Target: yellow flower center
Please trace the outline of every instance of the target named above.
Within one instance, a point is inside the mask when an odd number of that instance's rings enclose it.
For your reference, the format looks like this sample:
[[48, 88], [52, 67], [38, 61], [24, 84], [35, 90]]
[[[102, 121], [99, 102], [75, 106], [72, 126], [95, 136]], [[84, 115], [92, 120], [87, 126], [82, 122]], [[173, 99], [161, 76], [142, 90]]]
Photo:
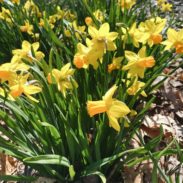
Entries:
[[86, 62], [86, 58], [85, 60], [84, 56], [75, 56], [74, 59], [74, 65], [79, 69], [83, 67]]
[[151, 37], [150, 37], [154, 44], [158, 44], [161, 43], [162, 39], [162, 35], [158, 34], [156, 35], [151, 35]]
[[179, 53], [183, 53], [183, 43], [179, 42], [176, 42], [174, 45], [176, 49], [176, 53], [181, 54]]
[[148, 68], [150, 68], [154, 66], [155, 62], [154, 58], [151, 56], [149, 57], [147, 57], [139, 59], [137, 64], [138, 64], [139, 67]]

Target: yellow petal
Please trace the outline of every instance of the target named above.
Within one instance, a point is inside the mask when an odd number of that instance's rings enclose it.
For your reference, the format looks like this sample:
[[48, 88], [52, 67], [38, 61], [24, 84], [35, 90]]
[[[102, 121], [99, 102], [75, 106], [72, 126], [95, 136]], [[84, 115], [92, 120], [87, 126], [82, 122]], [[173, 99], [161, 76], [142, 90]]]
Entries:
[[31, 44], [27, 41], [24, 40], [22, 43], [22, 49], [27, 51], [30, 50], [31, 46]]
[[99, 30], [99, 34], [100, 36], [104, 36], [109, 33], [110, 28], [108, 23], [103, 23], [105, 24], [102, 24]]
[[120, 126], [116, 118], [112, 116], [111, 117], [108, 113], [109, 122], [109, 126], [113, 128], [118, 132], [120, 131]]
[[142, 58], [146, 57], [146, 47], [144, 46], [139, 50], [138, 54], [140, 58]]
[[91, 26], [89, 26], [88, 31], [89, 35], [93, 38], [96, 38], [98, 34], [98, 33], [97, 29]]
[[113, 85], [105, 94], [102, 98], [103, 98], [103, 101], [104, 99], [106, 103], [110, 102], [110, 100], [111, 100], [113, 95], [114, 95], [115, 92], [118, 87], [115, 85]]
[[125, 103], [122, 102], [118, 100], [114, 100], [112, 103], [112, 104], [109, 110], [108, 111], [108, 115], [109, 113], [111, 117], [112, 116], [116, 118], [120, 118], [125, 116], [126, 115], [130, 112], [130, 110]]
[[139, 57], [138, 56], [138, 55], [131, 51], [125, 51], [125, 57], [126, 57], [128, 61], [137, 61]]

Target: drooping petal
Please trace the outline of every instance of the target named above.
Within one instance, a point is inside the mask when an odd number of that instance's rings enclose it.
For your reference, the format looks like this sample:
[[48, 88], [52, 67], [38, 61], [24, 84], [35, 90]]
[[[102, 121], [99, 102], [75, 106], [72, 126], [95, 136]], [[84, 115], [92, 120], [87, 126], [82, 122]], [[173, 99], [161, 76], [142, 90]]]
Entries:
[[112, 116], [109, 114], [108, 113], [109, 122], [109, 126], [113, 128], [118, 132], [120, 131], [120, 126], [116, 118]]
[[112, 104], [109, 110], [108, 111], [108, 115], [109, 113], [111, 117], [112, 116], [116, 118], [120, 118], [125, 116], [126, 115], [130, 112], [130, 110], [127, 106], [126, 104], [121, 101], [117, 100], [114, 100], [112, 103]]

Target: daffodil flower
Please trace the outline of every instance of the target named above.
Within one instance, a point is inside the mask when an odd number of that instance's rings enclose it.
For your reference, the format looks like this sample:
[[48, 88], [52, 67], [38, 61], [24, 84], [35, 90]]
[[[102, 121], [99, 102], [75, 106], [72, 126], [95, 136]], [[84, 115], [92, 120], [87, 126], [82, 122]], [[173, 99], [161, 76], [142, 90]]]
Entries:
[[139, 50], [138, 54], [135, 53], [130, 51], [125, 51], [125, 56], [129, 62], [128, 63], [128, 64], [123, 67], [122, 70], [130, 70], [128, 71], [132, 76], [136, 76], [136, 75], [140, 77], [141, 78], [145, 77], [144, 76], [144, 73], [146, 68], [150, 68], [154, 66], [155, 62], [154, 58], [152, 56], [146, 57], [146, 48], [145, 46], [143, 47]]
[[161, 8], [162, 12], [168, 12], [172, 11], [172, 4], [168, 3], [163, 3], [162, 5], [161, 3]]
[[49, 83], [56, 83], [58, 87], [58, 90], [62, 93], [65, 98], [66, 95], [66, 91], [69, 90], [73, 90], [71, 89], [76, 88], [78, 87], [77, 83], [74, 79], [73, 77], [74, 71], [74, 69], [70, 69], [71, 65], [72, 64], [68, 63], [62, 67], [61, 70], [55, 69], [52, 70], [51, 73], [49, 73], [47, 78]]
[[[144, 32], [139, 31], [138, 27], [137, 29], [136, 21], [135, 24], [134, 22], [130, 28], [122, 28], [122, 31], [124, 35], [121, 36], [123, 37], [121, 37], [124, 43], [123, 46], [124, 49], [125, 47], [125, 43], [129, 43], [129, 40], [132, 42], [135, 47], [139, 47], [139, 44], [140, 42], [143, 43], [147, 40], [147, 36], [144, 36]], [[130, 36], [130, 39], [129, 38]]]
[[122, 8], [122, 10], [127, 9], [131, 9], [132, 7], [136, 2], [136, 0], [119, 0], [119, 2]]
[[89, 26], [88, 31], [88, 32], [92, 39], [93, 44], [103, 53], [106, 51], [104, 50], [112, 51], [116, 50], [116, 46], [114, 42], [113, 41], [117, 38], [118, 34], [117, 32], [109, 32], [110, 30], [109, 24], [107, 23], [104, 23], [104, 25], [103, 23], [99, 29], [98, 31], [95, 27]]
[[[22, 44], [22, 49], [16, 49], [12, 51], [13, 55], [14, 55], [12, 59], [12, 62], [21, 62], [21, 59], [25, 59], [30, 62], [37, 61], [39, 61], [44, 58], [44, 54], [40, 51], [37, 51], [40, 45], [39, 46], [39, 42], [36, 42], [32, 44], [27, 41], [23, 41]], [[33, 57], [33, 54], [31, 50], [31, 48], [33, 49], [35, 57], [34, 55]]]
[[33, 25], [30, 24], [28, 20], [24, 22], [26, 23], [25, 24], [21, 26], [20, 27], [21, 32], [25, 32], [29, 34], [30, 35], [34, 34], [33, 33]]
[[[154, 44], [158, 44], [161, 43], [162, 39], [162, 35], [160, 34], [164, 28], [166, 23], [166, 19], [162, 19], [159, 17], [155, 17], [157, 18], [152, 18], [148, 20], [144, 21], [146, 22], [141, 22], [139, 26], [138, 25], [138, 30], [144, 33], [145, 34], [141, 36], [145, 38], [146, 41], [145, 42], [143, 38], [142, 40], [142, 43], [146, 43], [146, 42], [148, 43], [150, 47], [154, 45]], [[141, 40], [140, 41], [141, 43]]]
[[[130, 95], [135, 95], [140, 89], [141, 91], [141, 88], [145, 86], [145, 83], [137, 80], [139, 79], [136, 77], [132, 85], [127, 89], [127, 93]], [[142, 96], [147, 97], [147, 95], [144, 90], [141, 92], [141, 94]], [[131, 82], [127, 82], [127, 85], [131, 84], [129, 83]]]
[[0, 68], [0, 76], [1, 82], [10, 81], [14, 79], [15, 76], [16, 78], [16, 72], [19, 71], [23, 72], [27, 72], [29, 68], [30, 67], [23, 63], [17, 63], [9, 62], [11, 63], [6, 63], [1, 65]]
[[179, 53], [183, 53], [183, 29], [182, 29], [179, 31], [177, 31], [171, 28], [169, 28], [167, 32], [167, 37], [168, 39], [161, 43], [164, 45], [166, 45], [165, 50], [170, 50], [168, 49], [174, 48], [176, 49], [176, 53], [181, 54]]
[[9, 83], [10, 89], [10, 95], [14, 98], [16, 98], [22, 95], [22, 94], [26, 95], [29, 99], [34, 101], [37, 102], [39, 101], [30, 95], [32, 95], [38, 93], [42, 91], [41, 87], [31, 84], [31, 83], [29, 80], [28, 82], [29, 74], [25, 74], [27, 75], [17, 75], [17, 76], [14, 80]]
[[108, 72], [110, 73], [114, 70], [122, 68], [121, 67], [121, 62], [123, 58], [124, 57], [114, 57], [111, 64], [108, 65]]
[[78, 43], [77, 48], [78, 50], [74, 57], [74, 65], [78, 68], [83, 68], [87, 69], [89, 65], [92, 65], [94, 69], [97, 69], [99, 65], [99, 63], [98, 61], [102, 59], [103, 53], [100, 49], [98, 49], [97, 45], [93, 45], [91, 41], [92, 40], [86, 39], [87, 46], [84, 45], [80, 43]]
[[104, 113], [106, 112], [109, 119], [109, 126], [110, 126], [115, 129], [115, 130], [119, 132], [120, 130], [120, 126], [118, 122], [118, 119], [123, 117], [129, 113], [130, 111], [130, 110], [126, 105], [126, 104], [121, 101], [117, 100], [118, 99], [112, 98], [117, 88], [117, 86], [115, 85], [111, 87], [102, 98], [102, 100], [96, 101], [88, 101], [87, 104], [87, 110], [90, 116], [91, 117], [92, 117], [97, 114]]

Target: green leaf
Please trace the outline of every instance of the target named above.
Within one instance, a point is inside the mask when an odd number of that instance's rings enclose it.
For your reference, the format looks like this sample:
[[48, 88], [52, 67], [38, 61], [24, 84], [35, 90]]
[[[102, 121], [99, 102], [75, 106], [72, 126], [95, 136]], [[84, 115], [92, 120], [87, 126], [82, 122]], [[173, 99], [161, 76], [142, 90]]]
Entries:
[[97, 171], [90, 173], [85, 176], [94, 175], [98, 175], [100, 178], [102, 182], [102, 183], [106, 183], [107, 182], [106, 178], [104, 174], [98, 171]]
[[58, 131], [55, 127], [55, 126], [52, 125], [46, 122], [40, 122], [41, 125], [49, 129], [50, 132], [52, 136], [56, 143], [57, 144], [59, 144], [61, 141], [60, 133]]
[[46, 164], [61, 165], [66, 167], [70, 167], [71, 166], [69, 160], [65, 157], [59, 155], [55, 155], [49, 154], [51, 155], [42, 155], [31, 157], [29, 157], [22, 160], [26, 163], [35, 164], [44, 164], [42, 165]]
[[69, 168], [69, 173], [71, 180], [72, 181], [73, 181], [76, 173], [75, 172], [73, 165], [72, 164]]
[[21, 176], [7, 175], [1, 175], [0, 178], [0, 180], [7, 181], [25, 181], [30, 182], [34, 181], [38, 179], [39, 178], [35, 177], [30, 176], [32, 177], [28, 176]]

